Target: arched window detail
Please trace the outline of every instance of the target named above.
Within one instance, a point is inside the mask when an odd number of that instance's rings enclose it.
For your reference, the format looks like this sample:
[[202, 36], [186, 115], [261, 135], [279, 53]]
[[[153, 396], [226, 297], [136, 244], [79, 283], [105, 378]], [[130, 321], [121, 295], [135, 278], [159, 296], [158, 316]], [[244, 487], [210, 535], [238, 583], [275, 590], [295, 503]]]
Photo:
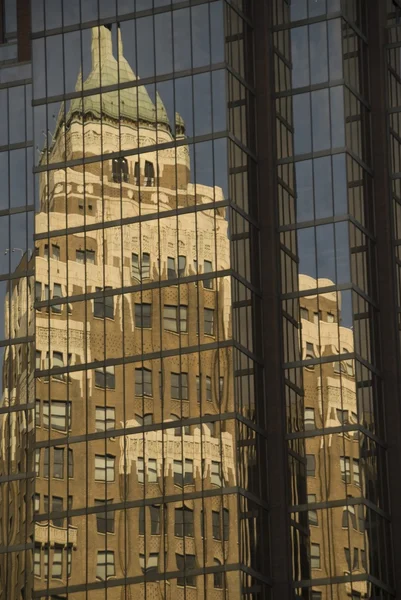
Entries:
[[120, 157], [122, 158], [116, 158], [112, 160], [112, 173], [113, 181], [117, 183], [124, 182], [128, 182], [129, 178], [128, 163], [126, 158]]
[[150, 187], [154, 186], [155, 180], [155, 171], [153, 163], [149, 161], [145, 161], [145, 185]]

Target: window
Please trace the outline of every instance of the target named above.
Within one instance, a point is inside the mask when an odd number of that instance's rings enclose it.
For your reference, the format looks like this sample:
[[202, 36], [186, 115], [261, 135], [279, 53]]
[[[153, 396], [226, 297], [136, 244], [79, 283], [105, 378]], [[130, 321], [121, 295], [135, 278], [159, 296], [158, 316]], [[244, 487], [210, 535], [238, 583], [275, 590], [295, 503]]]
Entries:
[[155, 181], [155, 173], [154, 166], [151, 162], [146, 160], [145, 163], [145, 185], [149, 187], [154, 186]]
[[41, 351], [36, 350], [35, 361], [35, 368], [38, 370], [42, 369], [41, 368], [41, 359], [42, 355]]
[[145, 533], [145, 508], [146, 507], [142, 506], [139, 509], [139, 535], [144, 535]]
[[[207, 260], [204, 260], [204, 274], [212, 273], [213, 269], [212, 262]], [[209, 279], [205, 279], [203, 282], [203, 287], [206, 289], [213, 289], [213, 279], [211, 278]]]
[[[61, 518], [57, 516], [58, 514], [63, 512], [64, 509], [63, 504], [63, 498], [56, 496], [52, 496], [52, 513], [57, 515], [52, 518], [53, 525], [60, 527], [64, 527], [64, 519], [62, 516]], [[48, 505], [46, 511], [46, 502], [44, 502], [45, 506], [45, 512], [48, 512]], [[47, 497], [45, 495], [44, 499], [45, 501]]]
[[34, 567], [34, 575], [38, 577], [42, 576], [41, 575], [41, 551], [40, 546], [35, 546], [34, 551], [33, 557]]
[[308, 342], [306, 342], [306, 350], [305, 359], [307, 360], [315, 358], [314, 347], [312, 343]]
[[135, 326], [141, 328], [151, 328], [151, 304], [143, 303], [135, 303]]
[[115, 373], [114, 366], [109, 366], [105, 367], [99, 367], [95, 369], [95, 386], [100, 388], [115, 389]]
[[336, 409], [336, 415], [339, 422], [343, 425], [347, 425], [349, 422], [349, 411], [347, 410]]
[[114, 533], [114, 521], [115, 513], [111, 510], [107, 510], [107, 505], [112, 504], [112, 500], [95, 500], [95, 506], [104, 507], [104, 510], [96, 513], [97, 528], [97, 532], [102, 533]]
[[187, 333], [187, 306], [181, 305], [179, 307], [171, 305], [165, 305], [163, 315], [163, 323], [164, 329], [175, 332]]
[[89, 263], [94, 264], [95, 262], [95, 252], [96, 251], [87, 249], [85, 250], [76, 250], [76, 262], [82, 264]]
[[137, 421], [140, 426], [147, 425], [149, 425], [153, 423], [153, 415], [152, 413], [148, 413], [149, 414], [145, 414], [143, 417], [137, 414], [135, 414], [135, 417]]
[[190, 554], [181, 555], [176, 553], [177, 568], [182, 572], [186, 571], [185, 572], [185, 576], [177, 577], [177, 585], [182, 586], [186, 585], [189, 586], [195, 586], [195, 575], [188, 575], [188, 571], [196, 568], [196, 562], [195, 555], [188, 555]]
[[[64, 368], [63, 352], [53, 351], [53, 357], [52, 368]], [[52, 374], [53, 378], [64, 380], [65, 375], [62, 373], [58, 373], [60, 374]]]
[[351, 571], [351, 562], [350, 549], [346, 547], [344, 549], [345, 560], [348, 567], [348, 571]]
[[35, 302], [41, 302], [42, 296], [42, 283], [37, 281], [35, 283]]
[[312, 600], [322, 600], [322, 594], [321, 592], [312, 590], [311, 599]]
[[36, 449], [35, 452], [35, 472], [36, 476], [39, 476], [40, 472], [40, 449]]
[[179, 329], [181, 333], [186, 333], [187, 331], [187, 306], [183, 305], [180, 305], [179, 310]]
[[178, 269], [179, 277], [183, 277], [185, 276], [186, 268], [186, 256], [180, 255], [178, 258]]
[[115, 477], [115, 457], [110, 455], [95, 455], [95, 481], [105, 481], [109, 482], [114, 481]]
[[313, 320], [314, 324], [319, 324], [319, 320], [321, 320], [322, 316], [322, 312], [320, 311], [316, 312], [314, 312]]
[[332, 323], [334, 323], [334, 316], [333, 314], [328, 312], [327, 315], [327, 322]]
[[177, 278], [176, 265], [175, 258], [171, 257], [167, 257], [167, 273], [168, 279], [175, 279]]
[[134, 179], [135, 185], [139, 185], [140, 177], [140, 172], [139, 163], [137, 160], [134, 165]]
[[206, 400], [208, 401], [212, 401], [212, 392], [211, 377], [207, 376], [206, 377]]
[[309, 312], [307, 308], [301, 307], [300, 309], [300, 313], [301, 319], [308, 320], [309, 320]]
[[48, 579], [49, 571], [49, 548], [44, 548], [44, 552], [43, 550], [44, 556], [44, 578], [47, 579]]
[[[221, 572], [214, 572], [213, 575], [214, 584], [214, 588], [219, 588], [219, 589], [223, 588], [223, 578], [224, 574], [220, 571]], [[214, 566], [219, 567], [221, 566], [221, 562], [216, 558], [214, 558]]]
[[159, 554], [157, 553], [150, 553], [149, 556], [147, 563], [145, 568], [145, 555], [140, 553], [139, 558], [140, 566], [142, 570], [143, 573], [148, 573], [153, 571], [157, 571], [158, 569]]
[[50, 457], [49, 456], [49, 448], [44, 448], [44, 469], [43, 476], [46, 478], [50, 477], [49, 476], [49, 461]]
[[[105, 296], [101, 295], [94, 298], [94, 317], [101, 318], [107, 318], [114, 319], [114, 296], [110, 295]], [[96, 286], [96, 292], [102, 292], [102, 288]], [[112, 288], [106, 286], [105, 290], [112, 289]]]
[[304, 429], [307, 430], [315, 429], [316, 428], [315, 419], [315, 412], [313, 408], [305, 408], [304, 413]]
[[156, 459], [148, 459], [148, 482], [153, 483], [157, 482], [157, 463]]
[[143, 252], [142, 255], [142, 260], [140, 261], [138, 254], [132, 252], [132, 277], [139, 280], [151, 277], [150, 276], [150, 254]]
[[137, 470], [138, 482], [140, 483], [144, 483], [144, 471], [145, 469], [143, 457], [138, 457], [136, 462], [137, 464]]
[[306, 465], [306, 472], [307, 476], [315, 476], [315, 467], [316, 469], [315, 460], [315, 456], [312, 454], [307, 454], [306, 457], [307, 464]]
[[53, 578], [62, 578], [62, 571], [63, 561], [62, 548], [56, 546], [54, 549], [53, 554], [52, 575]]
[[160, 533], [160, 506], [155, 506], [151, 505], [150, 507], [151, 529], [151, 535], [159, 535]]
[[355, 509], [353, 505], [349, 505], [349, 506], [343, 508], [342, 523], [342, 527], [346, 528], [349, 527], [351, 521], [352, 528], [356, 529], [356, 518]]
[[353, 478], [355, 485], [360, 485], [360, 467], [359, 460], [355, 459], [353, 459]]
[[72, 549], [71, 547], [67, 547], [67, 577], [71, 577], [72, 573]]
[[33, 503], [34, 513], [38, 513], [40, 510], [40, 494], [34, 494], [33, 501]]
[[221, 466], [219, 462], [212, 461], [211, 466], [211, 483], [220, 487], [222, 486]]
[[185, 507], [181, 508], [175, 508], [175, 536], [179, 537], [183, 537], [185, 536], [190, 537], [194, 537], [194, 515], [193, 511], [188, 508]]
[[193, 460], [191, 459], [185, 459], [184, 468], [184, 485], [193, 484], [194, 480], [193, 479]]
[[223, 540], [228, 542], [229, 538], [229, 530], [230, 526], [229, 519], [229, 510], [225, 508], [223, 508]]
[[[308, 519], [309, 525], [317, 526], [318, 524], [318, 514], [317, 510], [309, 510], [308, 513]], [[308, 504], [311, 504], [316, 502], [316, 495], [314, 494], [308, 494], [307, 499]]]
[[361, 549], [360, 548], [361, 566], [364, 571], [367, 571], [366, 552], [366, 551]]
[[111, 407], [102, 407], [96, 406], [96, 432], [105, 431], [111, 430], [115, 428], [115, 408]]
[[311, 547], [311, 567], [312, 569], [316, 569], [320, 568], [320, 545], [312, 542]]
[[124, 182], [129, 182], [129, 175], [127, 158], [122, 157], [112, 159], [112, 174], [113, 182], [119, 183]]
[[171, 373], [171, 395], [172, 399], [184, 400], [188, 399], [188, 373]]
[[212, 309], [204, 308], [204, 332], [205, 334], [213, 336], [214, 334], [214, 310]]
[[73, 478], [74, 474], [74, 464], [73, 449], [69, 448], [68, 451], [68, 476], [69, 478]]
[[64, 477], [64, 448], [59, 448], [55, 447], [54, 450], [53, 474], [53, 477], [56, 478], [63, 479]]
[[350, 483], [351, 481], [350, 460], [350, 458], [345, 456], [341, 456], [340, 458], [340, 462], [341, 476], [343, 482]]
[[58, 260], [60, 259], [60, 248], [58, 245], [54, 244], [52, 244], [52, 258]]
[[152, 396], [152, 374], [151, 370], [144, 368], [136, 368], [135, 371], [135, 396]]
[[[54, 282], [53, 291], [53, 298], [61, 298], [62, 296], [62, 288], [61, 284], [55, 283]], [[61, 313], [62, 309], [62, 305], [60, 304], [58, 305], [52, 305], [52, 312], [55, 313]]]
[[98, 551], [97, 556], [97, 560], [96, 577], [101, 580], [106, 580], [106, 579], [115, 575], [115, 568], [114, 551]]
[[[58, 401], [52, 400], [50, 403], [50, 427], [57, 430], [64, 431], [71, 428], [71, 402]], [[45, 401], [43, 403], [43, 427], [49, 427], [49, 402]]]
[[358, 548], [355, 547], [353, 550], [353, 570], [359, 569], [359, 555]]
[[221, 540], [221, 532], [220, 513], [217, 511], [212, 511], [212, 524], [213, 538], [217, 540]]
[[185, 459], [184, 466], [184, 474], [183, 470], [182, 460], [174, 460], [173, 465], [174, 479], [174, 483], [179, 486], [193, 484], [193, 459]]
[[201, 400], [201, 389], [200, 376], [197, 375], [196, 378], [196, 384], [197, 402], [201, 403], [200, 402]]

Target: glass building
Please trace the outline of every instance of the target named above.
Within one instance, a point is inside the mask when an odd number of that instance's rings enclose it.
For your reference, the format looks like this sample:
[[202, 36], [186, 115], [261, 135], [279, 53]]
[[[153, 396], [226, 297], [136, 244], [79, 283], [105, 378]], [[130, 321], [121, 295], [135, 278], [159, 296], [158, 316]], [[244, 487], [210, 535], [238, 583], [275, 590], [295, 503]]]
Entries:
[[371, 600], [401, 597], [401, 505], [401, 306], [400, 283], [401, 189], [401, 1], [349, 0], [0, 0], [0, 357], [2, 370], [0, 404], [0, 600]]

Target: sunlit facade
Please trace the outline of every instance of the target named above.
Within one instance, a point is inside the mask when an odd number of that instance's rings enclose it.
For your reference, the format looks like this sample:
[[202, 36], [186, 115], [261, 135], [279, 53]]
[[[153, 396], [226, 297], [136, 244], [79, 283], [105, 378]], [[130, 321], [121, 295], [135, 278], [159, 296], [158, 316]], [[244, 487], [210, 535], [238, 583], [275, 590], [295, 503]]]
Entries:
[[0, 337], [1, 382], [0, 415], [0, 600], [391, 600], [401, 594], [396, 552], [401, 552], [401, 454], [399, 302], [399, 109], [401, 6], [394, 0], [378, 5], [360, 0], [30, 0], [4, 0], [0, 5]]

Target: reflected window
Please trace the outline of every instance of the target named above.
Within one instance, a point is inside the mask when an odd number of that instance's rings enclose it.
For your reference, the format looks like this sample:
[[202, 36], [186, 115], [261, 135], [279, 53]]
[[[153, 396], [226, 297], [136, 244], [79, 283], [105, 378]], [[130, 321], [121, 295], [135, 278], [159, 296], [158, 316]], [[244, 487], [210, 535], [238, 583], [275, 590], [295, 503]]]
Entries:
[[351, 571], [351, 560], [350, 549], [347, 547], [345, 547], [344, 550], [345, 560], [348, 567], [348, 571]]
[[129, 178], [128, 163], [126, 158], [120, 157], [121, 158], [116, 158], [112, 160], [112, 173], [113, 181], [117, 183], [125, 182], [129, 182]]
[[41, 547], [40, 545], [36, 545], [34, 549], [33, 558], [33, 568], [34, 576], [40, 577], [41, 575]]
[[347, 410], [336, 409], [336, 413], [338, 421], [343, 425], [345, 425], [349, 424], [349, 411]]
[[96, 251], [87, 249], [85, 250], [76, 250], [76, 262], [82, 264], [88, 263], [95, 264], [95, 252]]
[[49, 476], [49, 469], [50, 455], [49, 457], [50, 449], [48, 448], [44, 448], [44, 455], [43, 472], [43, 476], [46, 478], [50, 477]]
[[63, 555], [62, 554], [63, 550], [62, 547], [56, 546], [54, 549], [53, 554], [52, 573], [52, 577], [55, 578], [62, 578]]
[[135, 417], [137, 421], [140, 426], [147, 425], [149, 425], [153, 423], [153, 415], [152, 413], [148, 413], [143, 416], [143, 417], [137, 414], [135, 414]]
[[48, 578], [49, 572], [49, 548], [44, 548], [44, 577], [47, 581]]
[[104, 507], [104, 510], [96, 513], [97, 529], [98, 533], [114, 533], [114, 529], [115, 527], [114, 523], [115, 517], [115, 512], [111, 510], [106, 510], [108, 504], [112, 504], [113, 501], [111, 499], [103, 500], [95, 500], [95, 506]]
[[142, 505], [139, 509], [139, 535], [145, 535], [145, 507], [143, 506]]
[[212, 390], [211, 377], [207, 376], [206, 376], [205, 380], [206, 384], [205, 386], [206, 392], [206, 400], [208, 401], [212, 401]]
[[312, 600], [322, 600], [322, 594], [321, 592], [312, 590], [311, 599]]
[[160, 506], [152, 505], [150, 508], [151, 530], [151, 535], [159, 535], [160, 533]]
[[354, 484], [360, 486], [360, 467], [359, 460], [357, 459], [353, 459], [353, 476]]
[[145, 303], [135, 303], [135, 326], [141, 328], [151, 328], [151, 304]]
[[312, 542], [311, 547], [311, 567], [312, 569], [316, 569], [320, 568], [320, 545]]
[[183, 555], [176, 553], [176, 557], [177, 567], [183, 574], [185, 570], [185, 576], [181, 576], [177, 577], [177, 585], [182, 586], [186, 585], [195, 587], [196, 583], [195, 582], [196, 579], [194, 575], [189, 575], [188, 572], [189, 571], [196, 568], [196, 559], [195, 555], [187, 554]]
[[137, 160], [134, 165], [134, 181], [135, 185], [139, 185], [140, 181], [140, 170], [139, 163]]
[[168, 279], [177, 279], [176, 264], [175, 258], [171, 257], [168, 257], [167, 262], [167, 271]]
[[54, 450], [53, 473], [53, 478], [63, 479], [64, 477], [64, 448], [59, 448], [55, 447]]
[[178, 267], [179, 277], [184, 277], [186, 273], [186, 256], [180, 255], [178, 258]]
[[[308, 513], [308, 519], [309, 525], [317, 526], [318, 524], [318, 514], [317, 510], [309, 510]], [[316, 502], [316, 494], [308, 494], [307, 499], [308, 504], [311, 504]]]
[[70, 448], [68, 450], [68, 476], [70, 479], [73, 478], [74, 474], [74, 463], [73, 450], [74, 449]]
[[220, 463], [216, 461], [212, 461], [211, 466], [211, 483], [220, 487], [222, 486], [223, 481], [221, 473], [221, 467]]
[[115, 575], [115, 562], [114, 551], [98, 551], [97, 556], [97, 560], [96, 575], [97, 579], [104, 580]]
[[95, 455], [95, 481], [110, 482], [114, 481], [115, 477], [115, 457], [110, 455]]
[[37, 350], [36, 349], [35, 360], [35, 368], [38, 370], [42, 369], [41, 368], [41, 363], [42, 355], [41, 351]]
[[208, 335], [214, 335], [214, 310], [212, 309], [204, 308], [204, 333]]
[[306, 454], [306, 472], [307, 476], [315, 476], [315, 471], [316, 467], [315, 460], [315, 456], [312, 454]]
[[221, 540], [221, 530], [220, 513], [217, 511], [212, 511], [212, 528], [213, 538], [217, 540]]
[[40, 449], [36, 449], [35, 452], [35, 472], [36, 476], [39, 476], [40, 474]]
[[34, 494], [33, 501], [34, 514], [35, 513], [39, 513], [40, 509], [40, 495], [38, 494]]
[[171, 373], [171, 399], [186, 400], [188, 399], [188, 373]]
[[[63, 498], [61, 497], [56, 496], [52, 496], [52, 513], [56, 515], [59, 513], [63, 512], [64, 509], [63, 504]], [[55, 526], [59, 527], [63, 527], [64, 525], [64, 518], [62, 517], [53, 516], [53, 517], [52, 521]], [[48, 506], [46, 511], [46, 504], [45, 506], [45, 512], [48, 512]], [[46, 497], [43, 498], [46, 499]]]
[[307, 430], [311, 430], [316, 428], [315, 419], [315, 410], [312, 408], [305, 408], [304, 411], [304, 429]]
[[96, 432], [105, 431], [111, 430], [115, 428], [115, 407], [102, 407], [96, 406], [95, 421]]
[[200, 403], [201, 399], [201, 389], [200, 376], [197, 375], [196, 378], [196, 388], [197, 398], [197, 402]]
[[163, 320], [164, 329], [169, 330], [167, 331], [186, 333], [187, 331], [187, 306], [183, 305], [178, 306], [170, 305], [164, 305]]
[[188, 508], [185, 507], [181, 508], [175, 508], [175, 536], [180, 537], [194, 537], [194, 511]]
[[[62, 288], [61, 284], [55, 283], [53, 289], [53, 298], [61, 298], [62, 296]], [[55, 313], [61, 313], [62, 309], [62, 305], [61, 304], [59, 305], [52, 305], [52, 312]]]
[[[114, 296], [110, 295], [106, 296], [101, 295], [94, 298], [93, 311], [94, 309], [94, 317], [101, 318], [107, 318], [114, 319]], [[96, 287], [96, 292], [102, 292], [102, 287]], [[106, 287], [105, 290], [111, 289], [110, 287]]]
[[357, 529], [355, 509], [354, 506], [350, 505], [348, 506], [343, 508], [342, 523], [342, 527], [347, 528], [348, 528], [351, 524], [352, 528]]
[[35, 302], [40, 302], [42, 298], [42, 283], [37, 281], [35, 283]]
[[[305, 359], [308, 360], [313, 359], [315, 358], [314, 347], [313, 343], [307, 342], [306, 343], [306, 348]], [[314, 366], [312, 365], [308, 365], [308, 368], [314, 368]]]
[[138, 254], [132, 252], [132, 277], [138, 280], [145, 279], [150, 277], [150, 254], [143, 251], [142, 256], [141, 262]]
[[[63, 352], [53, 351], [52, 359], [52, 368], [64, 368]], [[62, 373], [58, 373], [60, 374], [52, 374], [53, 378], [62, 379], [63, 381], [64, 377], [64, 374]]]
[[345, 456], [341, 456], [340, 458], [340, 462], [341, 476], [343, 482], [350, 483], [351, 481], [351, 474], [350, 461], [350, 457]]
[[146, 160], [145, 163], [145, 185], [149, 187], [150, 187], [154, 186], [155, 182], [155, 171], [154, 166], [152, 162]]
[[229, 509], [223, 508], [223, 541], [228, 541], [229, 539], [230, 522], [229, 513]]
[[107, 389], [115, 389], [115, 373], [114, 366], [108, 366], [106, 367], [99, 367], [95, 369], [95, 386], [100, 388]]
[[[43, 402], [43, 427], [50, 427], [57, 430], [64, 431], [71, 428], [72, 417], [71, 412], [71, 402], [59, 401], [52, 400], [50, 403], [46, 401]], [[49, 404], [50, 406], [50, 417], [49, 414]]]
[[330, 313], [327, 313], [327, 322], [332, 323], [334, 323], [334, 315]]
[[135, 368], [135, 396], [152, 396], [152, 371], [148, 369], [144, 368]]
[[[213, 267], [212, 262], [208, 260], [204, 260], [204, 273], [207, 274], [212, 272], [213, 271]], [[205, 279], [203, 282], [203, 287], [206, 289], [213, 289], [213, 279]]]
[[149, 459], [148, 462], [147, 468], [148, 481], [151, 483], [156, 483], [157, 481], [157, 463], [156, 459]]
[[143, 457], [138, 457], [137, 461], [136, 462], [137, 466], [137, 470], [138, 482], [140, 483], [144, 483], [144, 473], [145, 467]]
[[146, 566], [145, 565], [145, 555], [140, 553], [139, 558], [140, 566], [142, 570], [143, 573], [147, 573], [158, 570], [159, 554], [160, 553], [150, 553], [149, 556]]
[[72, 573], [72, 549], [71, 547], [67, 547], [67, 576], [68, 578], [71, 577]]
[[[222, 572], [215, 572], [213, 575], [214, 587], [219, 589], [223, 588], [223, 579], [224, 573]], [[214, 558], [214, 566], [219, 567], [221, 566], [221, 562], [216, 558]]]
[[308, 320], [309, 320], [309, 313], [308, 309], [301, 307], [300, 309], [300, 313], [301, 319]]
[[60, 248], [58, 245], [54, 244], [52, 244], [52, 258], [56, 260], [60, 260]]

